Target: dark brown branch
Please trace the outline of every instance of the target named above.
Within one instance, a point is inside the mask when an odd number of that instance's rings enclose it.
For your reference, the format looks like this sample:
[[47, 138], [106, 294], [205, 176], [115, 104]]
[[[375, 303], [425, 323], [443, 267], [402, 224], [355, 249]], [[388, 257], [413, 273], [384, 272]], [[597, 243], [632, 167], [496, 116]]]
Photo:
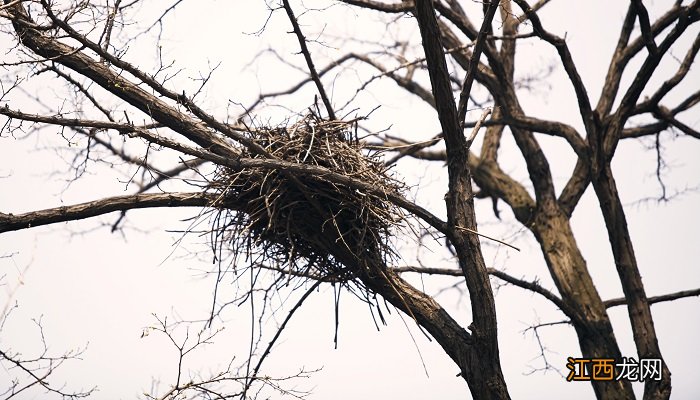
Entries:
[[217, 195], [205, 193], [159, 193], [157, 194], [140, 194], [111, 197], [79, 204], [29, 212], [17, 215], [0, 213], [0, 233], [24, 229], [61, 222], [73, 221], [97, 216], [117, 211], [146, 208], [169, 207], [205, 207], [214, 203]]
[[606, 76], [604, 85], [596, 107], [596, 111], [599, 116], [606, 115], [610, 112], [618, 92], [621, 81], [621, 77], [629, 60], [625, 55], [630, 37], [634, 27], [635, 16], [634, 5], [630, 4], [623, 23], [616, 47], [610, 62]]
[[[540, 0], [531, 6], [532, 11], [536, 13], [538, 11], [551, 1], [552, 0]], [[517, 23], [518, 25], [529, 20], [529, 18], [527, 14], [522, 14], [516, 17]]]
[[[700, 288], [696, 289], [681, 291], [663, 295], [656, 296], [652, 296], [647, 299], [650, 305], [652, 304], [676, 300], [689, 297], [693, 297], [700, 296]], [[627, 304], [628, 300], [624, 298], [617, 298], [608, 300], [604, 302], [606, 308], [608, 308]]]
[[[689, 25], [697, 21], [700, 16], [693, 16], [692, 12], [696, 12], [700, 7], [700, 2], [697, 0], [687, 6], [681, 7], [681, 11], [677, 17], [677, 23], [671, 30], [658, 47], [656, 52], [647, 56], [642, 65], [636, 73], [634, 79], [625, 93], [615, 114], [624, 120], [630, 116], [634, 111], [637, 100], [659, 64], [664, 55], [685, 31]], [[610, 143], [616, 138], [606, 138], [606, 148], [610, 149], [614, 147], [614, 143]]]
[[[471, 51], [467, 48], [465, 48], [463, 43], [461, 38], [457, 36], [449, 26], [441, 20], [438, 23], [440, 28], [440, 32], [442, 36], [442, 41], [446, 51], [457, 48], [464, 48], [463, 51], [449, 52], [455, 62], [465, 71], [469, 68], [469, 64], [471, 59]], [[475, 77], [476, 81], [482, 84], [493, 94], [497, 101], [501, 95], [501, 82], [494, 71], [488, 66], [483, 63], [479, 63], [479, 67], [477, 68]], [[489, 59], [489, 64], [494, 64], [494, 60]]]
[[640, 27], [642, 33], [642, 37], [650, 54], [655, 54], [658, 50], [655, 42], [654, 37], [651, 32], [649, 16], [646, 8], [643, 4], [642, 0], [632, 0], [631, 2], [634, 7], [636, 12], [638, 16]]
[[545, 30], [538, 16], [525, 0], [514, 0], [532, 23], [535, 33], [541, 38], [555, 47], [560, 57], [563, 66], [574, 89], [578, 103], [580, 114], [587, 132], [592, 132], [595, 128], [595, 124], [592, 109], [585, 86], [582, 81], [565, 40]]
[[666, 94], [678, 85], [687, 75], [700, 49], [700, 36], [697, 36], [691, 47], [686, 54], [677, 71], [670, 79], [666, 80], [652, 96], [636, 106], [633, 115], [652, 111], [656, 107]]
[[[478, 237], [456, 229], [458, 227], [476, 230], [476, 223], [466, 141], [458, 118], [442, 44], [442, 35], [431, 0], [417, 0], [415, 10], [415, 15], [419, 26], [433, 93], [436, 100], [436, 107], [446, 144], [449, 188], [448, 194], [445, 198], [450, 233], [448, 237], [454, 246], [469, 292], [472, 309], [472, 332], [477, 337], [471, 357], [475, 357], [472, 362], [466, 364], [458, 363], [474, 397], [482, 399], [510, 399], [501, 369], [498, 348], [495, 304]], [[476, 47], [481, 46], [477, 40]]]
[[469, 97], [479, 63], [480, 56], [486, 44], [487, 35], [490, 30], [492, 21], [499, 6], [499, 1], [491, 1], [485, 14], [483, 22], [476, 39], [476, 42], [461, 90], [459, 98], [457, 116], [460, 126], [463, 126], [466, 116]]
[[345, 3], [363, 8], [379, 11], [390, 13], [399, 13], [410, 12], [413, 8], [413, 1], [403, 1], [399, 3], [384, 3], [379, 1], [369, 0], [339, 0]]
[[309, 72], [315, 84], [327, 111], [328, 115], [331, 120], [335, 120], [336, 118], [334, 110], [328, 97], [314, 65], [313, 61], [306, 43], [306, 40], [290, 5], [288, 0], [283, 0], [283, 5], [289, 19], [293, 27], [294, 32], [297, 38], [307, 65], [309, 69]]
[[670, 110], [661, 105], [657, 105], [650, 111], [660, 121], [640, 126], [632, 127], [623, 129], [620, 135], [620, 139], [633, 138], [654, 135], [674, 126], [685, 133], [696, 138], [700, 136], [697, 131], [677, 120], [675, 117], [678, 113], [686, 111], [691, 108], [700, 103], [700, 91], [696, 91], [685, 99], [677, 106]]
[[70, 127], [96, 128], [99, 129], [112, 129], [122, 133], [130, 133], [139, 130], [147, 129], [149, 127], [141, 127], [128, 124], [109, 121], [90, 120], [77, 118], [65, 118], [61, 116], [49, 116], [25, 113], [20, 111], [10, 109], [6, 103], [5, 106], [0, 108], [0, 114], [12, 118], [20, 120], [61, 126]]
[[574, 151], [580, 157], [585, 155], [587, 146], [584, 140], [576, 129], [569, 125], [561, 122], [554, 121], [550, 121], [523, 115], [510, 115], [502, 119], [503, 123], [519, 128], [563, 138], [567, 141]]
[[395, 71], [386, 69], [384, 66], [367, 56], [352, 53], [351, 57], [369, 65], [380, 71], [382, 75], [385, 75], [392, 79], [395, 83], [407, 91], [417, 96], [434, 108], [436, 108], [435, 98], [431, 92], [413, 80], [397, 75]]
[[[412, 156], [420, 153], [424, 149], [432, 146], [442, 141], [443, 136], [441, 132], [433, 138], [429, 140], [417, 143], [410, 143], [399, 145], [401, 146], [396, 148], [399, 150], [397, 155], [389, 159], [385, 163], [385, 165], [389, 166], [394, 164], [404, 157], [408, 156]], [[442, 160], [446, 160], [446, 156], [443, 151], [443, 154]]]
[[554, 304], [568, 317], [573, 320], [578, 320], [577, 313], [573, 310], [560, 298], [550, 291], [546, 289], [536, 282], [531, 282], [516, 278], [502, 271], [493, 268], [489, 268], [489, 274], [494, 276], [513, 285], [533, 292], [539, 294]]
[[627, 128], [623, 129], [620, 135], [621, 139], [638, 138], [646, 136], [654, 135], [663, 131], [669, 128], [669, 124], [666, 122], [655, 122], [655, 123], [634, 127]]
[[652, 113], [656, 118], [662, 121], [666, 122], [670, 125], [678, 129], [684, 133], [695, 138], [700, 139], [700, 133], [689, 126], [677, 120], [673, 115], [670, 110], [663, 106], [657, 106]]
[[[486, 268], [489, 274], [520, 288], [528, 290], [538, 294], [550, 301], [571, 319], [575, 319], [577, 314], [566, 305], [557, 295], [541, 286], [539, 283], [527, 281], [522, 279], [516, 278], [502, 271], [492, 268]], [[410, 272], [431, 275], [438, 275], [460, 277], [462, 276], [461, 269], [441, 268], [417, 267], [407, 266], [405, 267], [395, 267], [391, 270], [397, 273]]]
[[579, 201], [590, 183], [589, 167], [588, 162], [588, 157], [578, 157], [577, 161], [571, 176], [567, 182], [558, 199], [559, 204], [566, 215], [571, 216]]
[[[434, 4], [436, 10], [471, 40], [476, 42], [480, 33], [466, 16], [458, 13], [447, 7], [439, 1], [435, 1]], [[487, 71], [492, 74], [494, 73], [501, 78], [507, 77], [497, 50], [491, 44], [488, 40], [485, 40], [482, 50], [488, 61], [489, 66], [480, 62], [477, 56], [476, 59], [478, 66], [474, 72], [479, 75], [483, 71]], [[469, 70], [473, 57], [471, 54], [468, 61], [460, 63], [465, 72]], [[450, 30], [442, 20], [439, 23], [444, 37]], [[487, 30], [487, 39], [491, 37], [490, 24]]]
[[679, 113], [687, 110], [700, 103], [700, 89], [689, 96], [675, 107], [672, 111], [672, 114], [675, 115]]

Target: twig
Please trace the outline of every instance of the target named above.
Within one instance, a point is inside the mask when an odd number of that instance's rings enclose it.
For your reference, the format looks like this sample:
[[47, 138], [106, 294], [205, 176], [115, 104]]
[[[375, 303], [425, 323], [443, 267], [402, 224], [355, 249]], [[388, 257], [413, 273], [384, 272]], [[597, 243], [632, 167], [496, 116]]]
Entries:
[[289, 312], [265, 350], [247, 381], [241, 395], [241, 399], [245, 399], [246, 394], [253, 382], [257, 379], [257, 375], [261, 367], [263, 362], [271, 352], [273, 346], [292, 317], [305, 301], [320, 285], [323, 281], [316, 281], [304, 294]]
[[473, 129], [468, 139], [466, 145], [468, 150], [470, 148], [482, 124], [485, 120], [492, 112], [493, 111], [492, 107], [487, 107], [483, 112]]
[[518, 251], [520, 251], [519, 247], [515, 247], [515, 246], [500, 240], [478, 232], [474, 230], [468, 228], [457, 226], [456, 229], [468, 232], [485, 238], [494, 241], [512, 248]]

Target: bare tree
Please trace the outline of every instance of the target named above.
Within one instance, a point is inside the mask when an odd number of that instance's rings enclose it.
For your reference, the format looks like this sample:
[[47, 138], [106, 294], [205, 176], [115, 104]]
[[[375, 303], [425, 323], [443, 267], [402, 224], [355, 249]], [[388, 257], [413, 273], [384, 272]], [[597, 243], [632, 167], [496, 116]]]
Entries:
[[[486, 1], [477, 5], [453, 0], [388, 2], [369, 0], [318, 1], [313, 7], [284, 1], [269, 3], [270, 20], [284, 15], [304, 66], [285, 55], [279, 59], [283, 66], [304, 76], [287, 89], [261, 94], [249, 105], [233, 98], [226, 113], [210, 112], [203, 101], [214, 67], [183, 88], [171, 82], [178, 77], [176, 66], [157, 50], [157, 66], [144, 68], [127, 50], [139, 37], [157, 35], [182, 0], [169, 4], [152, 25], [138, 25], [139, 1], [67, 2], [5, 0], [0, 9], [7, 46], [0, 113], [6, 117], [3, 136], [35, 135], [47, 126], [59, 127], [68, 145], [78, 143], [71, 165], [76, 178], [99, 163], [119, 160], [137, 188], [133, 193], [20, 214], [0, 213], [0, 233], [120, 212], [111, 229], [118, 230], [129, 210], [159, 207], [197, 207], [196, 225], [206, 224], [218, 269], [215, 273], [251, 277], [239, 302], [288, 287], [303, 293], [264, 352], [241, 369], [214, 376], [209, 383], [242, 382], [241, 389], [225, 395], [179, 379], [163, 399], [195, 389], [195, 396], [252, 397], [251, 385], [257, 381], [277, 382], [257, 374], [288, 320], [320, 284], [351, 291], [383, 316], [376, 294], [414, 320], [455, 363], [475, 399], [510, 399], [501, 365], [492, 277], [545, 297], [559, 309], [576, 334], [585, 359], [622, 359], [607, 308], [626, 304], [638, 358], [663, 360], [650, 308], [652, 303], [699, 295], [696, 289], [649, 298], [646, 294], [611, 163], [622, 139], [654, 137], [659, 152], [661, 135], [668, 131], [700, 139], [700, 133], [682, 117], [700, 102], [698, 87], [683, 88], [700, 46], [695, 24], [700, 18], [700, 3], [677, 1], [659, 15], [651, 15], [641, 0], [630, 1], [597, 103], [593, 104], [566, 40], [547, 29], [542, 16], [550, 1]], [[522, 228], [532, 233], [540, 248], [557, 291], [486, 266], [482, 250], [483, 240], [495, 240], [477, 228], [474, 198], [492, 202], [496, 218], [501, 218], [497, 205], [504, 202]], [[558, 55], [555, 68], [563, 68], [576, 101], [580, 127], [527, 114], [521, 100], [533, 83], [516, 75], [521, 42], [539, 40]], [[371, 128], [371, 107], [361, 98], [369, 86], [386, 80], [435, 109], [441, 132], [419, 142]], [[570, 219], [586, 189], [592, 186], [600, 206], [624, 299], [602, 300], [571, 227]], [[414, 201], [391, 167], [408, 159], [446, 164], [445, 220]], [[429, 294], [412, 285], [402, 275], [412, 273], [456, 276], [467, 288], [472, 323], [463, 327]], [[335, 36], [312, 24], [311, 16], [338, 13], [358, 19], [381, 18], [390, 33], [375, 41]], [[409, 265], [393, 244], [398, 235], [424, 243], [444, 238], [453, 269]], [[563, 190], [556, 191], [550, 163], [539, 140], [542, 134], [562, 140], [576, 160]], [[317, 99], [304, 111], [289, 114], [287, 124], [263, 124], [265, 106], [284, 105], [285, 98], [308, 98], [307, 86], [313, 87]], [[597, 399], [634, 399], [629, 380], [590, 380]], [[499, 152], [505, 136], [511, 136], [525, 166], [528, 184], [508, 173]], [[55, 105], [33, 96], [33, 83], [42, 79], [66, 89], [72, 100]], [[672, 373], [663, 361], [661, 379], [645, 381], [644, 399], [669, 399]], [[657, 85], [651, 80], [672, 49], [685, 52], [675, 72]], [[322, 64], [324, 45], [353, 49]], [[13, 105], [21, 97], [33, 99], [37, 109], [23, 109]], [[218, 301], [215, 292], [211, 320], [228, 303]], [[672, 104], [665, 100], [671, 91], [682, 93], [683, 99]], [[329, 91], [330, 86], [352, 87], [347, 96]], [[173, 339], [182, 360], [189, 346]], [[155, 329], [169, 335], [171, 326], [162, 321]], [[195, 347], [214, 338], [200, 332]], [[473, 108], [480, 109], [480, 118], [467, 118]], [[669, 198], [658, 170], [663, 199]], [[270, 280], [258, 279], [262, 272], [272, 272]], [[622, 75], [635, 75], [628, 85]]]

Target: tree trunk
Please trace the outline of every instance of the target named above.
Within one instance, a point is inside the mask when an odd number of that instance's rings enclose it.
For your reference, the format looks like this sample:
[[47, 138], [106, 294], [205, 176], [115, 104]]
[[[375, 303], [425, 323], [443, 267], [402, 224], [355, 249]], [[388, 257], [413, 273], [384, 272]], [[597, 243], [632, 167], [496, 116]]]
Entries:
[[[541, 246], [548, 267], [563, 301], [578, 313], [572, 322], [578, 337], [583, 358], [611, 358], [620, 359], [621, 354], [614, 335], [613, 329], [602, 300], [597, 292], [582, 255], [575, 240], [569, 221], [565, 214], [559, 209], [537, 211], [531, 229]], [[624, 380], [616, 381], [590, 381], [598, 399], [635, 399], [630, 382]]]
[[[597, 170], [592, 181], [605, 222], [617, 270], [627, 302], [628, 311], [639, 359], [659, 359], [663, 360], [659, 346], [650, 309], [637, 263], [623, 208], [609, 162], [605, 162], [605, 165]], [[650, 379], [645, 382], [644, 400], [666, 400], [670, 397], [671, 389], [671, 374], [666, 364], [662, 360], [662, 379], [658, 381]]]

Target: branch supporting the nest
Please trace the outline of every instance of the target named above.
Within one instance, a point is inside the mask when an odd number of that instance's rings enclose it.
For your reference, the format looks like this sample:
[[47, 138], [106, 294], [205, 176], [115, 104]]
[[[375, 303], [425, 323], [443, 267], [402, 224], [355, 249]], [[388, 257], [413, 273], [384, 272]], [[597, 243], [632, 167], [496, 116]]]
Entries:
[[[536, 281], [532, 282], [517, 278], [504, 272], [494, 268], [487, 268], [489, 274], [520, 288], [539, 294], [551, 302], [563, 312], [568, 317], [574, 321], [576, 318], [576, 312], [566, 305], [561, 298], [551, 291], [543, 287]], [[462, 273], [460, 269], [448, 268], [434, 268], [406, 266], [392, 268], [392, 271], [397, 273], [406, 272], [412, 272], [422, 274], [462, 277]]]

